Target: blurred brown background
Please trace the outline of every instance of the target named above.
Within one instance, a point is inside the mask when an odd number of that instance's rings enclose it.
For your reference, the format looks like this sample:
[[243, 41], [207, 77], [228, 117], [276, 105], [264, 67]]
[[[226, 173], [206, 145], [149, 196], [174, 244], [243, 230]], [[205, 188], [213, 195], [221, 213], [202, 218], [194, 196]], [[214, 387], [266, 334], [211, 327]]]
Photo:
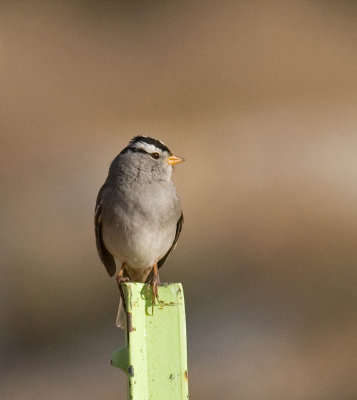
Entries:
[[114, 325], [119, 295], [114, 280], [110, 280], [96, 253], [93, 228], [93, 211], [97, 191], [105, 179], [110, 161], [135, 134], [145, 133], [159, 138], [188, 162], [177, 167], [174, 178], [184, 206], [185, 224], [178, 248], [160, 273], [163, 281], [184, 283], [188, 325], [190, 386], [191, 399], [288, 400], [353, 400], [357, 398], [357, 296], [356, 285], [357, 241], [357, 50], [357, 3], [352, 1], [108, 1], [29, 1], [3, 1], [0, 5], [0, 94], [1, 264], [0, 297], [1, 399], [126, 399], [126, 381], [124, 374], [108, 365], [112, 351], [123, 344], [122, 334]]

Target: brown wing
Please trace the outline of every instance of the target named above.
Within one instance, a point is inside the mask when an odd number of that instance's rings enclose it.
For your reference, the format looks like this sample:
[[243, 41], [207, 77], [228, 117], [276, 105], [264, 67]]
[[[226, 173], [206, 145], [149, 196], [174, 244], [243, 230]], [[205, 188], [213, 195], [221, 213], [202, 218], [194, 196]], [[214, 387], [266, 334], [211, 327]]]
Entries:
[[182, 229], [182, 227], [184, 220], [183, 213], [181, 213], [181, 215], [177, 223], [176, 228], [176, 232], [174, 240], [172, 245], [168, 251], [165, 255], [160, 261], [159, 259], [158, 266], [159, 268], [163, 265], [170, 254], [174, 249], [178, 240], [180, 234]]
[[103, 185], [98, 194], [96, 204], [94, 221], [95, 227], [96, 244], [98, 253], [101, 260], [110, 276], [114, 275], [116, 271], [116, 266], [114, 258], [108, 251], [105, 246], [102, 237], [102, 232], [101, 213], [102, 209], [101, 200], [102, 195], [106, 185]]

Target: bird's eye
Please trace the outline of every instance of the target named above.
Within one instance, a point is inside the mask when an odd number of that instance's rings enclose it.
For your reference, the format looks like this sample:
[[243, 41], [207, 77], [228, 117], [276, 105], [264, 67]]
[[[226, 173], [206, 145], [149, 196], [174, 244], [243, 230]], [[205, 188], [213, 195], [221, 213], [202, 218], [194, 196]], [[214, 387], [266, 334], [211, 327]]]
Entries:
[[151, 155], [154, 159], [158, 159], [160, 156], [160, 154], [156, 152], [152, 153]]

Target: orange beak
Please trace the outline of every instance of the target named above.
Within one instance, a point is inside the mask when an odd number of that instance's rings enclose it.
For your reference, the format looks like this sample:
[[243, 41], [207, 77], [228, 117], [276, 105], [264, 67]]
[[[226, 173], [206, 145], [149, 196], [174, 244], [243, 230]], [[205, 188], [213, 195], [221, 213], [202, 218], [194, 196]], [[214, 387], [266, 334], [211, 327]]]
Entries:
[[170, 155], [172, 156], [169, 156], [166, 160], [167, 163], [171, 165], [177, 164], [185, 161], [185, 159], [174, 155]]

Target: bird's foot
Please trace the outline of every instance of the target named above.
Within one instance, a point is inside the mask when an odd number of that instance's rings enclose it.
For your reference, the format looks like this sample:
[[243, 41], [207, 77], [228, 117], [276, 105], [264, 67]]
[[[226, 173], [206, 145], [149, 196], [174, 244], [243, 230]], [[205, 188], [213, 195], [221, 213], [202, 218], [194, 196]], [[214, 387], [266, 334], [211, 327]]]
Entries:
[[152, 291], [152, 301], [154, 306], [156, 302], [156, 298], [157, 299], [159, 303], [160, 301], [158, 297], [158, 289], [160, 282], [160, 280], [158, 276], [154, 276], [151, 283]]
[[116, 277], [116, 281], [119, 289], [120, 289], [122, 283], [127, 282], [131, 281], [130, 280], [129, 278], [121, 275], [119, 275]]
[[121, 267], [116, 277], [116, 280], [119, 290], [121, 290], [121, 284], [125, 282], [129, 282], [131, 280], [128, 278], [129, 277], [124, 275], [125, 273], [125, 269], [126, 263], [124, 262], [121, 266]]
[[153, 276], [149, 283], [152, 295], [152, 306], [154, 306], [157, 304], [155, 303], [161, 304], [163, 304], [162, 303], [159, 298], [158, 293], [158, 288], [160, 284], [160, 281], [159, 276]]

